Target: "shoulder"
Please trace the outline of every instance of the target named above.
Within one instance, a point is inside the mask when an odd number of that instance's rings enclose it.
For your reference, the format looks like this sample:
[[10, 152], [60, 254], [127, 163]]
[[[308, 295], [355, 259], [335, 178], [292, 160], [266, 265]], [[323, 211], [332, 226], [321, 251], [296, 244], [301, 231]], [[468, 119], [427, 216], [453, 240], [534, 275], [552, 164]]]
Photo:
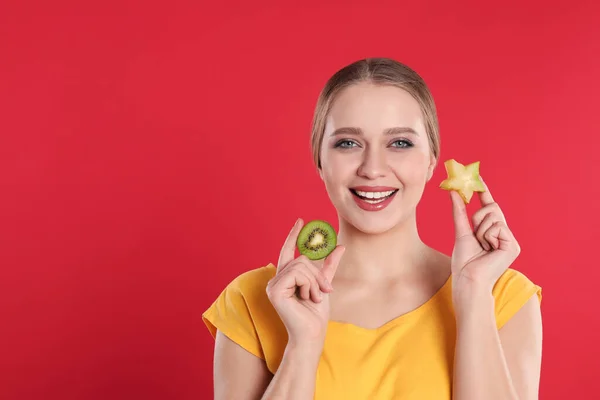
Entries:
[[237, 276], [224, 288], [223, 293], [233, 296], [240, 296], [249, 299], [255, 299], [257, 300], [266, 297], [266, 287], [268, 283], [276, 274], [276, 269], [274, 265], [268, 263], [268, 265], [243, 272]]
[[212, 337], [216, 339], [217, 329], [244, 349], [258, 357], [268, 361], [273, 347], [279, 344], [277, 337], [285, 338], [286, 331], [270, 301], [266, 293], [267, 284], [276, 275], [276, 268], [272, 263], [265, 266], [243, 272], [230, 281], [202, 315], [202, 319]]
[[527, 276], [522, 272], [509, 267], [500, 277], [495, 284], [493, 290], [493, 294], [495, 301], [495, 311], [498, 330], [505, 324], [532, 299], [537, 299], [538, 305], [542, 301], [542, 290], [541, 286], [535, 283]]
[[269, 281], [276, 274], [276, 269], [271, 263], [265, 266], [243, 272], [230, 281], [224, 288], [208, 308], [202, 315], [204, 321], [213, 337], [216, 337], [216, 330], [222, 328], [226, 333], [229, 324], [244, 325], [255, 325], [257, 321], [257, 314], [258, 310], [263, 309], [271, 305], [266, 294], [266, 288]]

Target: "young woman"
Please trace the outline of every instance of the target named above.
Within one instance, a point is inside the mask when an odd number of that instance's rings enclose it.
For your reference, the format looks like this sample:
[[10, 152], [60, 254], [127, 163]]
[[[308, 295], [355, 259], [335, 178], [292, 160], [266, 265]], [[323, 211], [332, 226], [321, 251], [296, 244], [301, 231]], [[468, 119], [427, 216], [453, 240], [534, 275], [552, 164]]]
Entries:
[[[456, 191], [449, 191], [449, 206], [454, 218], [454, 248], [450, 257], [422, 242], [416, 224], [416, 208], [440, 158], [437, 114], [431, 94], [420, 76], [408, 67], [389, 58], [363, 59], [343, 68], [330, 78], [319, 97], [314, 117], [312, 140], [314, 161], [339, 218], [338, 246], [324, 261], [311, 261], [303, 256], [295, 257], [295, 241], [304, 222], [298, 219], [284, 243], [277, 265], [270, 264], [241, 274], [230, 283], [202, 317], [216, 341], [214, 356], [214, 399], [305, 399], [525, 400], [537, 399], [540, 376], [542, 333], [540, 306], [541, 288], [510, 266], [521, 250], [489, 188], [479, 194], [482, 206], [469, 221], [464, 203]], [[379, 192], [367, 201], [368, 192]]]

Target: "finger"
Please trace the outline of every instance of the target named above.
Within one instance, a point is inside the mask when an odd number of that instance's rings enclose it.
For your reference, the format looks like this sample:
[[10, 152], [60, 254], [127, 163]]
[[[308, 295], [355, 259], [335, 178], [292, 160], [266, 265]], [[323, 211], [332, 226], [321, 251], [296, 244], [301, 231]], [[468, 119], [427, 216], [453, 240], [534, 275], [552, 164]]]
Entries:
[[308, 300], [310, 297], [310, 290], [311, 286], [310, 283], [305, 284], [299, 285], [298, 284], [299, 296], [300, 298], [304, 300]]
[[323, 294], [319, 288], [318, 284], [315, 280], [314, 284], [311, 284], [310, 290], [311, 296], [310, 296], [312, 301], [316, 303], [322, 302], [322, 298]]
[[493, 231], [489, 234], [497, 239], [497, 245], [496, 249], [504, 251], [508, 251], [516, 254], [520, 253], [520, 247], [511, 231], [505, 223], [501, 221], [497, 221], [490, 230]]
[[333, 288], [321, 269], [319, 268], [306, 257], [301, 255], [298, 259], [310, 272], [315, 279], [317, 283], [320, 290], [327, 293], [332, 291]]
[[501, 220], [504, 222], [506, 222], [505, 218], [500, 208], [497, 203], [492, 203], [494, 204], [487, 205], [481, 208], [474, 213], [472, 217], [473, 226], [473, 230], [476, 231], [478, 230], [481, 223], [485, 217], [489, 214], [494, 214], [497, 220]]
[[452, 200], [453, 217], [455, 230], [455, 234], [456, 238], [471, 235], [473, 234], [468, 217], [465, 203], [457, 192], [453, 190], [449, 192]]
[[502, 227], [500, 221], [495, 221], [489, 229], [487, 229], [484, 235], [486, 241], [491, 245], [494, 250], [500, 249], [500, 236], [502, 232]]
[[281, 250], [278, 262], [278, 271], [291, 262], [294, 258], [297, 238], [300, 231], [302, 229], [303, 223], [302, 219], [299, 218], [296, 222], [291, 230], [288, 235]]
[[481, 208], [474, 213], [472, 217], [473, 231], [477, 232], [479, 228], [481, 223], [484, 219], [485, 217], [491, 213], [491, 209], [483, 207], [485, 208]]
[[325, 260], [323, 265], [322, 272], [324, 276], [330, 284], [332, 282], [340, 262], [341, 258], [345, 251], [345, 247], [342, 245], [338, 245], [333, 251]]
[[270, 299], [289, 298], [297, 294], [300, 296], [300, 288], [304, 285], [310, 285], [309, 279], [305, 276], [292, 269], [286, 269], [285, 271], [276, 274], [269, 282], [267, 286], [267, 294]]
[[475, 235], [483, 248], [487, 251], [492, 250], [492, 243], [487, 239], [486, 235], [488, 234], [489, 230], [494, 224], [495, 222], [499, 221], [493, 213], [487, 213], [479, 225], [475, 233]]
[[[319, 281], [318, 280], [318, 276], [323, 274], [315, 268], [310, 262], [298, 262], [289, 268], [293, 268], [306, 276], [310, 283], [310, 289], [309, 287], [310, 296], [313, 301], [317, 303], [322, 300], [322, 294]], [[305, 300], [309, 299], [306, 296]], [[322, 279], [324, 280], [324, 276]]]
[[325, 276], [322, 270], [318, 267], [305, 256], [303, 254], [284, 267], [284, 270], [290, 269], [294, 269], [299, 268], [305, 270], [306, 274], [313, 280], [314, 278], [315, 284], [320, 291], [327, 292], [331, 292], [333, 289], [330, 283]]
[[285, 297], [290, 297], [296, 294], [302, 299], [307, 300], [310, 298], [310, 289], [313, 284], [311, 281], [310, 276], [295, 265], [294, 267], [286, 268], [282, 275], [279, 285], [279, 289], [275, 290], [281, 290]]
[[478, 192], [478, 193], [482, 206], [493, 204], [495, 201], [491, 194], [487, 185], [483, 180], [481, 176], [479, 177], [484, 186], [486, 190], [483, 192]]

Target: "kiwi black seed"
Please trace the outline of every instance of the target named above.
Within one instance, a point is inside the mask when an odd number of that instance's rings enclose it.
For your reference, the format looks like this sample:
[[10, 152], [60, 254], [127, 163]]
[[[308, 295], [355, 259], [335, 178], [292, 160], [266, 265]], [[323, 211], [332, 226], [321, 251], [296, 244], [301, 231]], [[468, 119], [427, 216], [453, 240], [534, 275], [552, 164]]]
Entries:
[[337, 236], [335, 231], [329, 223], [321, 220], [313, 220], [306, 224], [301, 230], [297, 239], [297, 246], [300, 253], [312, 260], [318, 260], [327, 257], [335, 248], [337, 244]]

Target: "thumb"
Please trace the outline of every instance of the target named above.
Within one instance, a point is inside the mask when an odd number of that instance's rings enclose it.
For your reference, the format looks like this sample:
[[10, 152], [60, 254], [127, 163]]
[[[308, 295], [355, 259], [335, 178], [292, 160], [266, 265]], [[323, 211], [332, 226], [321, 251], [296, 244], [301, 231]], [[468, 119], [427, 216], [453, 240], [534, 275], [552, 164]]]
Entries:
[[452, 201], [453, 218], [455, 230], [455, 237], [458, 238], [466, 236], [473, 235], [473, 233], [468, 217], [466, 206], [464, 202], [460, 196], [457, 191], [451, 190], [450, 194]]
[[326, 259], [323, 266], [322, 272], [330, 284], [333, 279], [342, 256], [345, 251], [345, 247], [339, 244], [330, 255]]

